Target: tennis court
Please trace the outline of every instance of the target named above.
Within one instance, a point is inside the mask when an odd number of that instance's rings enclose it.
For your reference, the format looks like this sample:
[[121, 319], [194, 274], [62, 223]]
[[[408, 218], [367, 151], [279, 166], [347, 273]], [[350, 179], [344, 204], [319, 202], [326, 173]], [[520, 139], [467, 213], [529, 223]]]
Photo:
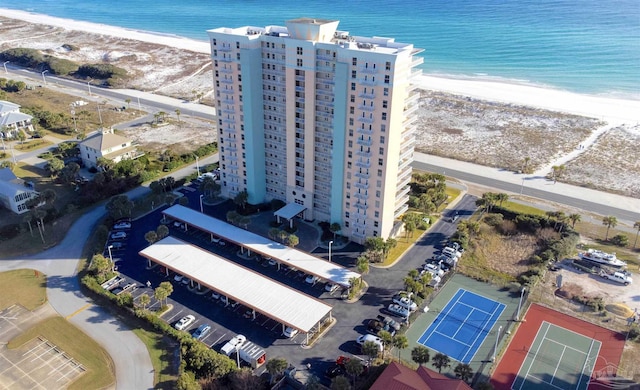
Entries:
[[504, 304], [463, 289], [459, 289], [431, 324], [418, 339], [418, 343], [444, 354], [463, 363], [469, 363], [473, 358], [505, 308]]
[[589, 384], [589, 380], [601, 347], [601, 342], [544, 321], [540, 327], [532, 345], [529, 349], [526, 357], [511, 388], [515, 390], [542, 389], [565, 389], [586, 390]]

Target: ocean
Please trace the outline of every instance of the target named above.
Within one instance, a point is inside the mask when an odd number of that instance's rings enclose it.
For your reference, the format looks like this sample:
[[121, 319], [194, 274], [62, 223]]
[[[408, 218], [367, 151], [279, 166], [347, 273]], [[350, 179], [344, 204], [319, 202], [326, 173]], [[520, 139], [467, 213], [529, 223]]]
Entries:
[[278, 1], [237, 0], [233, 1], [209, 0], [99, 0], [0, 0], [0, 7], [40, 13], [58, 17], [176, 35], [207, 41], [206, 29], [221, 27], [284, 25], [285, 20], [304, 16], [340, 20], [339, 29], [348, 31], [353, 35], [394, 37], [396, 41], [411, 43], [424, 50], [423, 72], [440, 76], [480, 78], [508, 82], [529, 84], [587, 94], [640, 99], [640, 3], [636, 0], [409, 0], [401, 2], [376, 0], [318, 1], [282, 0]]

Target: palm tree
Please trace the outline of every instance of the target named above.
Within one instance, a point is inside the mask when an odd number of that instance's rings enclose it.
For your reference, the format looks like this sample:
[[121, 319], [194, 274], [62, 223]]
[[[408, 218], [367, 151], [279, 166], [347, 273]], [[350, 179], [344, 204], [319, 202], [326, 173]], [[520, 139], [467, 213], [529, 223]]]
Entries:
[[640, 233], [640, 221], [638, 221], [634, 223], [633, 227], [637, 229], [636, 237], [634, 243], [634, 248], [635, 250], [636, 246], [638, 240], [638, 236]]
[[298, 236], [292, 234], [287, 237], [287, 241], [288, 245], [289, 246], [293, 248], [299, 244], [299, 240]]
[[384, 359], [387, 348], [392, 344], [393, 340], [391, 333], [385, 330], [380, 330], [378, 333], [378, 338], [379, 336], [382, 341], [383, 345], [383, 359]]
[[455, 367], [454, 371], [455, 375], [459, 378], [465, 382], [468, 382], [473, 376], [473, 371], [471, 367], [467, 364], [460, 363]]
[[274, 358], [267, 361], [266, 368], [267, 372], [269, 373], [271, 377], [270, 381], [271, 385], [279, 375], [287, 369], [289, 363], [285, 359], [281, 358]]
[[151, 299], [150, 298], [146, 293], [144, 293], [140, 295], [138, 299], [139, 299], [139, 304], [143, 307], [141, 308], [146, 309], [146, 307], [150, 302]]
[[376, 343], [372, 341], [365, 341], [362, 346], [362, 353], [366, 355], [372, 360], [378, 356], [379, 352], [379, 345]]
[[400, 359], [400, 355], [401, 351], [402, 350], [408, 347], [408, 340], [406, 336], [404, 335], [395, 335], [392, 342], [393, 346], [398, 349], [398, 359]]
[[508, 201], [509, 197], [509, 195], [505, 193], [500, 193], [496, 194], [496, 200], [499, 202], [499, 206], [502, 207], [503, 203], [503, 202]]
[[349, 359], [345, 364], [345, 370], [348, 375], [353, 379], [353, 388], [355, 388], [355, 386], [356, 378], [360, 375], [361, 375], [364, 370], [364, 368], [362, 364], [359, 359]]
[[432, 361], [432, 365], [437, 368], [439, 373], [441, 373], [442, 368], [446, 368], [450, 366], [450, 359], [446, 354], [438, 353], [433, 357]]
[[369, 272], [369, 259], [365, 256], [359, 256], [356, 261], [356, 266], [358, 271], [362, 274], [368, 274]]
[[411, 352], [412, 360], [422, 366], [422, 365], [427, 363], [430, 359], [430, 353], [429, 349], [421, 345], [419, 345], [414, 348]]
[[608, 216], [603, 218], [603, 225], [607, 226], [607, 228], [605, 240], [607, 242], [608, 238], [609, 229], [613, 227], [614, 229], [617, 225], [617, 218], [614, 216]]
[[175, 109], [175, 111], [177, 118], [178, 122], [180, 122], [180, 116], [181, 112], [180, 109]]
[[522, 168], [523, 173], [527, 173], [528, 171], [528, 166], [531, 160], [531, 158], [529, 157], [525, 157], [523, 163], [523, 170]]
[[575, 228], [575, 224], [580, 221], [581, 221], [581, 215], [579, 214], [574, 213], [569, 215], [568, 218], [571, 222], [572, 224], [572, 228]]

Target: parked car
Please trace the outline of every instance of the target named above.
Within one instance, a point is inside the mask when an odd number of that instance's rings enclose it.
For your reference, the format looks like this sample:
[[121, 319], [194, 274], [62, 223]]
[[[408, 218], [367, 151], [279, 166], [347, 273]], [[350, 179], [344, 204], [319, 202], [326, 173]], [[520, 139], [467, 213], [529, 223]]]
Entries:
[[221, 348], [221, 352], [225, 354], [226, 356], [230, 356], [233, 352], [240, 348], [246, 341], [246, 337], [241, 334], [239, 334], [235, 336], [230, 340]]
[[605, 279], [613, 281], [621, 284], [628, 285], [632, 283], [633, 281], [631, 277], [626, 274], [622, 272], [616, 272], [609, 274], [603, 271], [601, 271], [601, 276]]
[[393, 298], [393, 302], [398, 305], [406, 309], [411, 311], [415, 311], [417, 308], [417, 304], [407, 297], [403, 297], [397, 296]]
[[334, 378], [338, 376], [345, 375], [346, 375], [346, 371], [345, 370], [341, 365], [335, 364], [331, 366], [325, 371], [325, 377], [330, 378]]
[[117, 241], [119, 242], [114, 242], [109, 245], [115, 250], [123, 249], [124, 248], [124, 244], [125, 243]]
[[129, 229], [131, 228], [131, 224], [130, 222], [126, 222], [122, 221], [124, 222], [120, 222], [113, 225], [113, 229], [119, 230], [124, 229]]
[[179, 274], [176, 274], [173, 279], [176, 282], [181, 282], [183, 280], [184, 276]]
[[338, 284], [328, 283], [325, 286], [325, 291], [332, 293], [338, 289], [339, 287], [339, 285]]
[[362, 347], [365, 342], [372, 342], [378, 345], [380, 353], [384, 351], [384, 346], [383, 342], [381, 338], [370, 334], [366, 334], [361, 336], [356, 339], [356, 342]]
[[387, 310], [390, 314], [398, 316], [405, 318], [409, 316], [410, 312], [408, 309], [397, 304], [393, 303], [387, 307]]
[[450, 247], [446, 247], [442, 250], [442, 254], [451, 258], [459, 259], [460, 258], [462, 254], [458, 251]]
[[116, 232], [111, 234], [110, 238], [115, 240], [119, 239], [124, 239], [127, 237], [127, 233], [123, 231], [118, 231]]
[[269, 257], [267, 257], [266, 260], [267, 260], [269, 265], [272, 266], [276, 266], [277, 264], [277, 263], [273, 258]]
[[197, 340], [201, 340], [202, 339], [208, 334], [211, 329], [211, 326], [207, 324], [202, 324], [195, 330], [192, 336]]
[[367, 331], [373, 334], [377, 335], [380, 331], [384, 330], [388, 332], [393, 336], [396, 332], [396, 329], [395, 329], [380, 321], [375, 319], [371, 319], [367, 324]]
[[444, 271], [440, 266], [435, 264], [429, 263], [425, 263], [423, 266], [423, 270], [431, 273], [432, 275], [443, 276], [445, 272]]
[[191, 281], [189, 278], [183, 278], [181, 281], [182, 284], [186, 286], [190, 285]]
[[217, 300], [220, 298], [220, 294], [218, 292], [214, 291], [212, 291], [211, 296], [212, 299]]
[[380, 321], [389, 327], [396, 330], [396, 331], [400, 330], [400, 329], [402, 325], [396, 321], [389, 317], [381, 315], [377, 315], [377, 320]]
[[291, 338], [295, 337], [298, 333], [298, 329], [297, 329], [290, 327], [286, 327], [283, 332], [283, 336], [288, 337], [286, 338]]
[[306, 283], [310, 284], [314, 284], [318, 282], [319, 280], [320, 279], [316, 276], [312, 275], [308, 275], [305, 280]]
[[175, 328], [178, 330], [184, 330], [195, 321], [195, 317], [192, 315], [188, 315], [183, 317], [175, 324]]
[[173, 224], [173, 226], [180, 229], [184, 229], [185, 225], [181, 222], [177, 221], [174, 221]]

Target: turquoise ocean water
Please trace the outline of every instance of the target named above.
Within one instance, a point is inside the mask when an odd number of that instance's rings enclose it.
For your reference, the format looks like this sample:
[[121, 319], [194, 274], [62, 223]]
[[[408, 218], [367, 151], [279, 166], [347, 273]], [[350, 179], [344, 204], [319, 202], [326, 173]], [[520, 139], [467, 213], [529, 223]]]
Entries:
[[403, 1], [361, 0], [338, 1], [262, 0], [152, 0], [0, 0], [0, 7], [16, 9], [66, 18], [150, 31], [172, 34], [203, 40], [207, 39], [206, 30], [219, 27], [283, 25], [285, 20], [303, 16], [340, 20], [340, 29], [350, 31], [352, 35], [394, 37], [397, 41], [413, 43], [417, 47], [425, 49], [424, 73], [462, 77], [479, 77], [511, 82], [529, 83], [583, 93], [640, 99], [640, 2], [636, 0], [410, 0]]

